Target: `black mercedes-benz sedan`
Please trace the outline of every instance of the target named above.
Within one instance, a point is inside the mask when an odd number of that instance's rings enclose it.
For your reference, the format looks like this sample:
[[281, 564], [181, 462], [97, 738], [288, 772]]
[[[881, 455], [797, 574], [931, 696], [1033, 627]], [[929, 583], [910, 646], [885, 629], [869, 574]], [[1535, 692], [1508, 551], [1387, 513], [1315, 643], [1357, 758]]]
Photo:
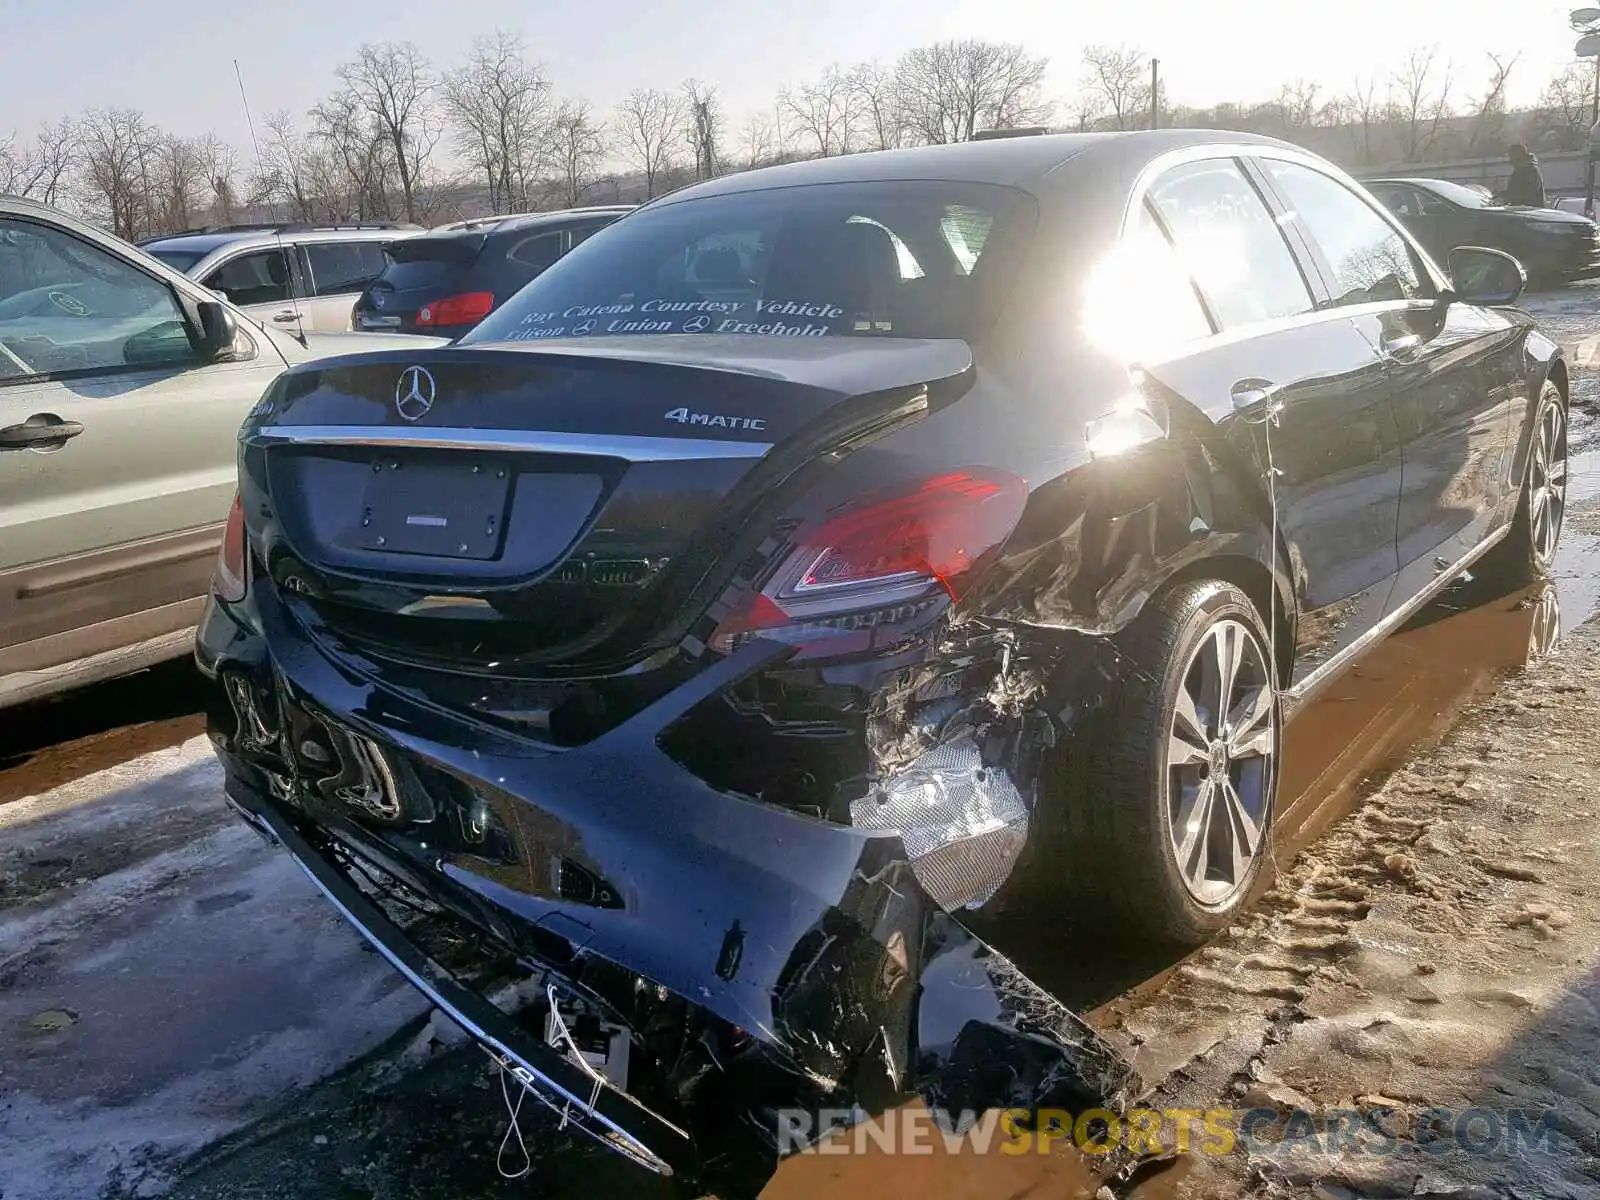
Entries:
[[[1358, 184], [1324, 161], [1274, 140], [1196, 130], [1024, 137], [812, 161], [720, 178], [651, 202], [585, 241], [454, 345], [418, 352], [376, 352], [295, 367], [276, 380], [241, 430], [239, 491], [197, 651], [216, 687], [210, 728], [236, 808], [294, 856], [348, 919], [536, 1097], [642, 1164], [742, 1196], [819, 1127], [794, 1114], [877, 1108], [918, 1093], [937, 1111], [1115, 1104], [1136, 1085], [1119, 1058], [973, 927], [974, 915], [1026, 904], [1035, 925], [1182, 947], [1205, 941], [1245, 905], [1271, 846], [1283, 724], [1307, 698], [1483, 555], [1508, 572], [1549, 566], [1565, 506], [1568, 369], [1557, 346], [1515, 307], [1524, 272], [1497, 251], [1462, 247], [1439, 265]], [[513, 1019], [484, 997], [495, 979], [535, 980], [536, 1000]]]
[[1400, 221], [1426, 251], [1442, 259], [1456, 246], [1469, 245], [1499, 249], [1517, 258], [1536, 285], [1555, 285], [1600, 274], [1600, 232], [1595, 222], [1579, 214], [1554, 209], [1505, 206], [1479, 190], [1446, 180], [1415, 178], [1371, 180], [1365, 185]]

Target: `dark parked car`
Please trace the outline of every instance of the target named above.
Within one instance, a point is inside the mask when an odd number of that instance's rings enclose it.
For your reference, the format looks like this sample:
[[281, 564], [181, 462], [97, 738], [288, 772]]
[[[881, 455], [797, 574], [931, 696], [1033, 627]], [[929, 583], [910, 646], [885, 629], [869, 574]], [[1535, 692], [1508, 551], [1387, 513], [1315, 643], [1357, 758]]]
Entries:
[[457, 222], [420, 236], [397, 241], [387, 248], [389, 260], [380, 276], [362, 293], [355, 305], [354, 326], [357, 330], [419, 333], [453, 337], [466, 332], [550, 265], [594, 233], [632, 210], [632, 206], [609, 206]]
[[1551, 285], [1600, 274], [1600, 235], [1595, 222], [1579, 214], [1555, 209], [1504, 206], [1480, 189], [1443, 180], [1407, 178], [1369, 181], [1365, 186], [1399, 219], [1429, 253], [1442, 261], [1456, 246], [1469, 245], [1499, 249], [1517, 258], [1536, 285]]
[[[1129, 1078], [1116, 1056], [967, 923], [971, 911], [1027, 911], [1032, 927], [1190, 945], [1218, 930], [1244, 905], [1271, 844], [1282, 724], [1296, 707], [1485, 553], [1522, 572], [1550, 564], [1565, 503], [1567, 368], [1558, 347], [1516, 309], [1523, 272], [1495, 250], [1457, 249], [1448, 276], [1347, 175], [1296, 148], [1240, 134], [1160, 133], [1020, 137], [800, 163], [725, 177], [663, 197], [589, 240], [456, 344], [421, 354], [383, 352], [293, 369], [270, 389], [242, 432], [240, 495], [197, 657], [218, 688], [210, 725], [234, 804], [289, 851], [373, 944], [566, 1118], [644, 1163], [750, 1196], [792, 1140], [782, 1109], [882, 1104], [918, 1092], [937, 1110], [1117, 1102]], [[493, 963], [541, 981], [533, 1031], [489, 1005], [473, 980]], [[456, 935], [429, 952], [434, 921]]]

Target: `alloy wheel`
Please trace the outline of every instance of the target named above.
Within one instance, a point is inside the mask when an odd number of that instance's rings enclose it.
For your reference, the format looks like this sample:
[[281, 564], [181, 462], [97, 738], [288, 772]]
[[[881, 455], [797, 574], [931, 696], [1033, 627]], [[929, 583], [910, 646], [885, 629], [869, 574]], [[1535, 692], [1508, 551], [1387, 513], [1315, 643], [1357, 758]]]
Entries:
[[1234, 902], [1248, 885], [1268, 827], [1278, 744], [1278, 716], [1265, 647], [1255, 633], [1239, 620], [1225, 619], [1211, 627], [1194, 650], [1178, 688], [1163, 758], [1170, 850], [1187, 890], [1199, 904], [1218, 909]]
[[1529, 468], [1529, 533], [1536, 562], [1547, 567], [1554, 559], [1565, 511], [1568, 467], [1565, 415], [1559, 402], [1551, 401], [1544, 404], [1534, 436]]

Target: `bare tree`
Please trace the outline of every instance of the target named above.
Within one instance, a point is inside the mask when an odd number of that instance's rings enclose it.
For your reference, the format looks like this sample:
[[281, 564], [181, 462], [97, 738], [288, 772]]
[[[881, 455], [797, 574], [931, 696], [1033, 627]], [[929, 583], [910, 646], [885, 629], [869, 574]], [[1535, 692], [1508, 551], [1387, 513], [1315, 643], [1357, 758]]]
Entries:
[[880, 62], [862, 62], [850, 71], [850, 82], [855, 95], [855, 104], [863, 135], [871, 149], [882, 150], [897, 148], [904, 144], [906, 132], [904, 115], [894, 69]]
[[1081, 85], [1084, 91], [1097, 97], [1111, 124], [1118, 130], [1138, 128], [1150, 108], [1150, 65], [1148, 57], [1139, 50], [1124, 46], [1090, 45], [1083, 50], [1084, 77]]
[[1068, 114], [1074, 128], [1079, 132], [1089, 132], [1099, 127], [1106, 117], [1105, 97], [1097, 88], [1081, 85], [1068, 104]]
[[1369, 77], [1365, 81], [1357, 75], [1351, 91], [1342, 101], [1361, 163], [1368, 166], [1375, 162], [1374, 136], [1389, 105], [1388, 97], [1378, 97], [1376, 78]]
[[969, 39], [941, 42], [906, 52], [895, 67], [905, 127], [920, 140], [935, 144], [969, 140], [981, 129], [1015, 127], [1040, 122], [1048, 117], [1049, 107], [1041, 98], [1043, 78], [1049, 60], [1028, 54], [1022, 45]]
[[431, 68], [418, 47], [412, 42], [386, 42], [362, 45], [355, 58], [341, 65], [336, 72], [343, 86], [340, 103], [362, 117], [373, 135], [384, 142], [401, 191], [401, 208], [407, 220], [415, 220], [418, 214], [416, 197], [442, 129], [434, 105], [436, 85]]
[[153, 142], [150, 153], [152, 179], [148, 200], [148, 218], [151, 231], [173, 232], [194, 227], [199, 215], [210, 206], [212, 191], [208, 162], [199, 141], [164, 133]]
[[15, 135], [0, 141], [0, 194], [10, 194], [38, 200], [46, 204], [57, 205], [63, 202], [70, 177], [79, 164], [79, 137], [76, 123], [69, 118], [63, 118], [58, 122], [41, 124], [31, 144], [19, 145]]
[[[395, 163], [392, 154], [393, 144], [385, 132], [370, 119], [354, 90], [344, 87], [311, 109], [312, 136], [320, 152], [309, 163], [317, 178], [308, 191], [328, 218], [383, 219], [391, 217], [390, 192]], [[406, 197], [402, 188], [402, 202], [409, 201], [414, 212], [416, 195]]]
[[315, 197], [312, 187], [313, 168], [310, 159], [318, 152], [301, 137], [290, 114], [284, 109], [267, 116], [263, 124], [266, 135], [252, 189], [254, 201], [283, 205], [293, 219], [312, 220], [315, 214]]
[[1439, 47], [1414, 48], [1407, 56], [1393, 80], [1397, 93], [1405, 159], [1410, 162], [1422, 161], [1433, 148], [1443, 127], [1452, 114], [1450, 95], [1452, 83], [1452, 69], [1448, 61], [1440, 68], [1437, 62]]
[[208, 182], [211, 193], [211, 204], [214, 215], [220, 223], [230, 223], [234, 220], [239, 201], [237, 182], [239, 168], [237, 150], [231, 144], [224, 142], [215, 135], [209, 133], [196, 140], [195, 148]]
[[128, 240], [136, 240], [148, 226], [152, 181], [150, 170], [153, 151], [161, 134], [139, 110], [99, 108], [88, 111], [79, 122], [82, 133], [82, 169], [84, 190], [106, 220], [113, 233]]
[[756, 113], [746, 120], [741, 133], [741, 148], [744, 162], [748, 168], [755, 168], [766, 164], [777, 158], [779, 142], [773, 120], [768, 114]]
[[1302, 78], [1297, 78], [1284, 83], [1280, 89], [1277, 101], [1282, 131], [1285, 136], [1291, 136], [1296, 132], [1318, 124], [1319, 110], [1318, 102], [1319, 84]]
[[694, 79], [688, 79], [681, 85], [686, 107], [686, 132], [690, 149], [695, 157], [696, 179], [709, 179], [719, 174], [722, 164], [721, 140], [724, 120], [720, 101], [715, 88]]
[[615, 125], [618, 145], [633, 166], [644, 173], [648, 198], [654, 197], [659, 176], [673, 165], [684, 135], [685, 103], [683, 95], [641, 87], [631, 92], [618, 107]]
[[1490, 53], [1489, 58], [1491, 68], [1482, 96], [1475, 102], [1472, 125], [1467, 148], [1469, 153], [1480, 152], [1504, 140], [1507, 110], [1506, 92], [1509, 75], [1518, 62], [1520, 54], [1506, 58]]
[[855, 143], [861, 116], [858, 106], [860, 95], [854, 77], [832, 64], [816, 78], [779, 92], [779, 104], [785, 109], [790, 128], [798, 137], [814, 145], [816, 154], [821, 157], [851, 153]]
[[593, 122], [589, 102], [569, 99], [559, 106], [551, 124], [553, 156], [564, 190], [564, 201], [570, 208], [580, 205], [607, 151], [603, 124]]
[[1536, 121], [1564, 149], [1578, 149], [1587, 145], [1589, 129], [1593, 122], [1593, 90], [1595, 86], [1595, 66], [1587, 60], [1578, 60], [1569, 64], [1546, 84], [1540, 97], [1536, 112]]
[[482, 175], [488, 185], [490, 205], [496, 212], [527, 208], [543, 161], [548, 157], [551, 113], [550, 86], [540, 66], [529, 61], [522, 35], [498, 29], [492, 35], [474, 40], [467, 63], [443, 75], [442, 102], [453, 128], [455, 145], [459, 153]]

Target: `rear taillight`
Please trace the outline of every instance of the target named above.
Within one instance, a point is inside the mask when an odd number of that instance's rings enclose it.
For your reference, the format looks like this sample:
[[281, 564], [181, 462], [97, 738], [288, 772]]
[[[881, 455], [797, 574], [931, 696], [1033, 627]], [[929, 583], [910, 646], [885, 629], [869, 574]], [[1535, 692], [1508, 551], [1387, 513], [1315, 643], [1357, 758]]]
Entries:
[[443, 327], [474, 324], [488, 315], [494, 307], [494, 294], [487, 292], [467, 292], [440, 299], [422, 307], [417, 316], [417, 325]]
[[968, 469], [933, 477], [911, 487], [869, 497], [845, 511], [797, 533], [785, 558], [760, 588], [743, 594], [712, 635], [710, 648], [725, 653], [758, 636], [800, 645], [802, 657], [856, 653], [890, 646], [964, 595], [1015, 528], [1028, 496], [1024, 480], [999, 471]]
[[247, 591], [245, 523], [241, 499], [237, 493], [228, 517], [218, 559], [213, 587], [218, 597], [225, 602], [235, 603], [243, 599]]

